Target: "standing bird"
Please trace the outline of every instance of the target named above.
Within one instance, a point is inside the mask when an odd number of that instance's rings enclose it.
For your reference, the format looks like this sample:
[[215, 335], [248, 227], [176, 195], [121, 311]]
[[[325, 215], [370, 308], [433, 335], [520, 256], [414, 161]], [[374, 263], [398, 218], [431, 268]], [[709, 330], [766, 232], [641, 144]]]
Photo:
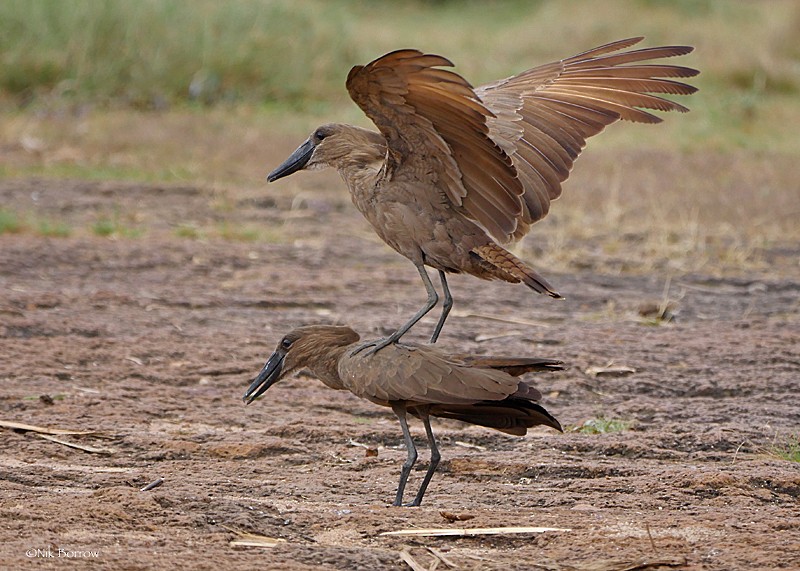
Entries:
[[242, 398], [248, 405], [276, 382], [298, 369], [307, 368], [328, 387], [339, 390], [348, 390], [357, 396], [383, 406], [391, 407], [400, 422], [408, 455], [402, 469], [394, 505], [402, 505], [403, 493], [411, 470], [417, 458], [417, 452], [408, 428], [406, 417], [408, 412], [421, 419], [424, 424], [431, 453], [430, 464], [415, 499], [408, 505], [419, 506], [440, 458], [429, 420], [430, 416], [451, 418], [521, 436], [526, 434], [528, 428], [541, 424], [562, 431], [560, 423], [536, 402], [541, 398], [541, 393], [526, 381], [516, 378], [526, 372], [562, 370], [561, 361], [535, 358], [513, 358], [449, 355], [431, 346], [396, 344], [374, 354], [363, 352], [352, 354], [360, 338], [352, 328], [340, 326], [307, 326], [296, 329], [284, 336]]
[[688, 112], [686, 107], [650, 93], [681, 95], [695, 93], [695, 87], [669, 79], [697, 76], [698, 70], [677, 66], [642, 62], [687, 54], [694, 48], [686, 46], [669, 46], [623, 51], [644, 39], [640, 37], [613, 42], [562, 60], [531, 69], [514, 76], [475, 88], [459, 75], [439, 67], [454, 65], [443, 57], [409, 49], [393, 51], [364, 66], [352, 67], [345, 84], [351, 97], [379, 129], [380, 133], [345, 124], [323, 124], [281, 165], [268, 175], [270, 183], [298, 171], [332, 167], [338, 170], [349, 189], [353, 203], [387, 244], [414, 263], [427, 290], [427, 303], [391, 336], [372, 344], [374, 352], [396, 341], [437, 304], [439, 297], [424, 266], [438, 270], [444, 296], [443, 310], [430, 341], [436, 342], [453, 303], [444, 273], [467, 273], [483, 279], [522, 283], [539, 293], [561, 297], [535, 270], [499, 245], [523, 238], [532, 224], [545, 216], [588, 138], [619, 119], [645, 123], [660, 123], [662, 119], [641, 109]]

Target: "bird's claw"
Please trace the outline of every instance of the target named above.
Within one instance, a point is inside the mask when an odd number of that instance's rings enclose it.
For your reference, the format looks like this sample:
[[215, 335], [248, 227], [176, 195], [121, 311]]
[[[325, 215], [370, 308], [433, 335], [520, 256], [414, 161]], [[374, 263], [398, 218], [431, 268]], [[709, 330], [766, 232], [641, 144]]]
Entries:
[[402, 503], [402, 501], [398, 502], [396, 501], [391, 504], [395, 507], [419, 507], [421, 503], [421, 502], [420, 502], [416, 500], [406, 503]]
[[368, 349], [364, 356], [371, 356], [385, 347], [396, 342], [391, 336], [389, 337], [367, 342], [360, 344], [351, 351], [350, 356], [354, 356]]
[[[375, 345], [377, 343], [373, 342], [366, 342], [368, 343], [364, 343], [360, 344], [351, 351], [350, 356], [354, 356], [358, 354], [369, 347], [371, 347]], [[367, 355], [371, 354], [372, 353], [367, 353]]]

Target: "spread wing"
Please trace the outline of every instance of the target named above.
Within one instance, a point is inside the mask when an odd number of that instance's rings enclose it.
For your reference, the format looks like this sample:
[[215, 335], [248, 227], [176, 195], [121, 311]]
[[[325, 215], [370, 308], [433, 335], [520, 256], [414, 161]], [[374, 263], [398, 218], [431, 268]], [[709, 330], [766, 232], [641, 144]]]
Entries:
[[358, 396], [375, 402], [406, 401], [418, 403], [458, 404], [469, 404], [481, 401], [499, 401], [516, 394], [522, 383], [516, 378], [500, 370], [470, 367], [456, 361], [434, 348], [393, 344], [382, 349], [377, 353], [366, 356], [361, 353], [340, 358], [338, 367], [339, 375], [346, 388]]
[[[415, 50], [400, 50], [387, 54], [364, 66], [356, 66], [349, 73], [346, 84], [350, 96], [376, 125], [388, 142], [388, 173], [394, 180], [408, 180], [416, 184], [406, 186], [413, 191], [429, 193], [430, 186], [435, 186], [444, 194], [443, 199], [479, 223], [493, 235], [506, 238], [513, 234], [523, 213], [521, 197], [524, 191], [510, 156], [490, 137], [487, 119], [493, 115], [480, 101], [469, 84], [459, 75], [435, 66], [453, 66], [447, 59]], [[437, 201], [439, 197], [422, 197]]]
[[534, 68], [509, 78], [479, 87], [474, 91], [495, 115], [489, 118], [490, 135], [511, 157], [525, 189], [523, 214], [513, 237], [517, 239], [527, 233], [529, 226], [547, 214], [550, 201], [561, 195], [561, 186], [589, 137], [602, 131], [604, 127], [621, 119], [645, 123], [659, 123], [662, 119], [642, 109], [687, 112], [687, 108], [672, 101], [651, 94], [687, 95], [697, 91], [695, 87], [666, 78], [683, 78], [698, 75], [698, 70], [666, 64], [645, 64], [641, 62], [691, 53], [694, 48], [686, 46], [670, 46], [622, 51], [644, 39], [640, 37], [613, 42], [563, 60]]
[[454, 207], [480, 224], [502, 244], [525, 236], [531, 224], [547, 215], [550, 201], [558, 197], [575, 159], [584, 147], [586, 139], [619, 119], [650, 123], [660, 123], [661, 119], [643, 109], [687, 111], [685, 107], [651, 93], [692, 94], [696, 88], [667, 78], [695, 76], [698, 71], [678, 66], [640, 62], [690, 53], [692, 47], [672, 46], [623, 51], [643, 38], [634, 38], [614, 42], [557, 62], [547, 64], [473, 90], [461, 76], [436, 66], [452, 66], [447, 59], [413, 50], [397, 50], [363, 66], [355, 66], [348, 75], [347, 88], [352, 98], [374, 122], [389, 143], [389, 175], [437, 185]]

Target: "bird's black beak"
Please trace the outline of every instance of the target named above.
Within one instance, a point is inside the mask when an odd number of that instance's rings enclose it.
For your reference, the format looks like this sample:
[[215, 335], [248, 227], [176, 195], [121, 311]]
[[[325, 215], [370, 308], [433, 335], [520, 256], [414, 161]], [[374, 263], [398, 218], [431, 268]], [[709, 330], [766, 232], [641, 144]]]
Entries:
[[309, 138], [299, 147], [278, 167], [268, 175], [268, 181], [273, 182], [279, 179], [292, 174], [304, 168], [312, 156], [315, 146]]
[[281, 378], [285, 353], [276, 350], [270, 357], [260, 372], [248, 388], [243, 397], [244, 404], [249, 404], [261, 395], [271, 386]]

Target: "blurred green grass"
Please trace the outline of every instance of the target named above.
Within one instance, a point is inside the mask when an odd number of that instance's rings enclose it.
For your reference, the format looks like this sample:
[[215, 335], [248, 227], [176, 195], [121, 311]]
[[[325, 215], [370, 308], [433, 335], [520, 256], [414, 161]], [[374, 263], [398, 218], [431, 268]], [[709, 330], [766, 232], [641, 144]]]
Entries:
[[[785, 0], [758, 2], [735, 0], [608, 0], [600, 4], [579, 0], [414, 1], [278, 0], [243, 0], [223, 3], [211, 0], [4, 0], [0, 5], [0, 100], [6, 108], [54, 108], [68, 104], [141, 109], [247, 104], [280, 116], [323, 117], [367, 124], [345, 93], [343, 81], [351, 66], [404, 46], [443, 54], [456, 62], [457, 70], [476, 85], [619, 38], [645, 34], [647, 45], [674, 43], [696, 45], [697, 51], [681, 62], [703, 70], [696, 82], [701, 93], [686, 99], [693, 112], [688, 118], [672, 118], [657, 137], [678, 148], [751, 148], [795, 152], [800, 144], [788, 126], [800, 122], [800, 2]], [[644, 132], [617, 128], [604, 138], [606, 146], [625, 145]]]
[[781, 442], [775, 443], [767, 449], [771, 455], [787, 461], [796, 462], [800, 462], [800, 435], [790, 435]]

